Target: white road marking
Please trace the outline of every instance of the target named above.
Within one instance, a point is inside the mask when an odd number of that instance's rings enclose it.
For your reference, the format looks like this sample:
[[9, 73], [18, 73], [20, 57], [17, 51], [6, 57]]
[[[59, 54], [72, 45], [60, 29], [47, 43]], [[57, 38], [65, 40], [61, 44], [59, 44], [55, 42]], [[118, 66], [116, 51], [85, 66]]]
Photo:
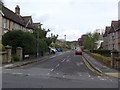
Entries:
[[102, 78], [99, 80], [107, 80], [103, 78]]
[[50, 73], [47, 73], [47, 75], [50, 75]]
[[13, 74], [20, 75], [24, 73], [22, 73], [11, 73]]
[[99, 78], [101, 78], [101, 76], [96, 76]]
[[54, 69], [51, 69], [52, 72]]
[[65, 76], [62, 77], [65, 78]]
[[66, 62], [70, 62], [69, 58], [68, 60], [67, 58]]
[[58, 75], [60, 73], [55, 73]]
[[88, 75], [88, 77], [91, 77], [91, 75]]
[[56, 57], [56, 55], [55, 55], [51, 57], [50, 58], [50, 59]]
[[5, 67], [9, 67], [14, 65], [12, 64], [8, 64], [8, 65], [3, 66]]
[[82, 76], [80, 73], [79, 76]]
[[66, 60], [64, 59], [60, 62], [64, 62]]
[[59, 64], [55, 67], [59, 67], [60, 64]]

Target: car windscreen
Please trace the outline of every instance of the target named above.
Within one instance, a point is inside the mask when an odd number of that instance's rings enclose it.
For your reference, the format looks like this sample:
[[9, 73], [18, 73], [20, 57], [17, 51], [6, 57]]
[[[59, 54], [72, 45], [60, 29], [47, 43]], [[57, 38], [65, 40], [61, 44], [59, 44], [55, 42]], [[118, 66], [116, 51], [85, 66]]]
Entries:
[[76, 48], [77, 51], [81, 51], [81, 48], [79, 47]]

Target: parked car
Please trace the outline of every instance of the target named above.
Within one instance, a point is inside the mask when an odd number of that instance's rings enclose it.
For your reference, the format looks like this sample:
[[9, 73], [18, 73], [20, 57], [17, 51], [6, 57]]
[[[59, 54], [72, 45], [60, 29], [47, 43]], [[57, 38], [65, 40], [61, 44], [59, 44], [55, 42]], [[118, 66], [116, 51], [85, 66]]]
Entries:
[[82, 51], [80, 47], [76, 47], [75, 51], [75, 55], [82, 55]]
[[57, 51], [60, 52], [63, 50], [60, 48], [58, 48]]
[[50, 52], [54, 54], [58, 51], [54, 48], [51, 48], [50, 46]]

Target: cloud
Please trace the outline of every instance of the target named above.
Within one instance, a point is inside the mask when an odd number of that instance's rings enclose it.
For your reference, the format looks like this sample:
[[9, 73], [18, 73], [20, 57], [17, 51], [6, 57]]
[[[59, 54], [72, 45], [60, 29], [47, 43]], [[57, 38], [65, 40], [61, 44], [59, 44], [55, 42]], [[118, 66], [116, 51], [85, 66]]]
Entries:
[[48, 14], [36, 15], [37, 14], [33, 15], [35, 14], [31, 15], [33, 16], [35, 22], [42, 22], [43, 23], [48, 21], [50, 17], [50, 15]]
[[66, 35], [66, 39], [69, 41], [73, 41], [78, 39], [82, 34], [80, 30], [72, 29], [71, 30], [70, 29], [62, 31], [59, 35], [59, 39], [60, 38], [64, 39], [64, 35]]
[[32, 15], [33, 19], [33, 21], [43, 23], [43, 28], [48, 29], [48, 28], [52, 31], [49, 33], [59, 34], [59, 38], [64, 39], [64, 35], [66, 34], [67, 36], [67, 40], [77, 40], [81, 35], [99, 28], [101, 29], [106, 27], [104, 26], [108, 26], [110, 25], [112, 20], [117, 19], [118, 12], [117, 7], [118, 1], [120, 0], [28, 0], [5, 0], [5, 5], [6, 3], [7, 7], [14, 11], [14, 8], [17, 4], [20, 5], [21, 9], [21, 15]]

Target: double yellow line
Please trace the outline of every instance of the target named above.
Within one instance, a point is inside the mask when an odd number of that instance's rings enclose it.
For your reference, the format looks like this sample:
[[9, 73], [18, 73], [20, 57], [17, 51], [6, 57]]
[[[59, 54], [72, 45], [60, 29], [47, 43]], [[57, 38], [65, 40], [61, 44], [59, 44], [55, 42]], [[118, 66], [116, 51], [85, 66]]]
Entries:
[[93, 72], [94, 72], [101, 76], [104, 75], [104, 74], [98, 71], [91, 66], [88, 62], [88, 60], [87, 62], [83, 56], [82, 58], [84, 62], [88, 68], [89, 69]]

